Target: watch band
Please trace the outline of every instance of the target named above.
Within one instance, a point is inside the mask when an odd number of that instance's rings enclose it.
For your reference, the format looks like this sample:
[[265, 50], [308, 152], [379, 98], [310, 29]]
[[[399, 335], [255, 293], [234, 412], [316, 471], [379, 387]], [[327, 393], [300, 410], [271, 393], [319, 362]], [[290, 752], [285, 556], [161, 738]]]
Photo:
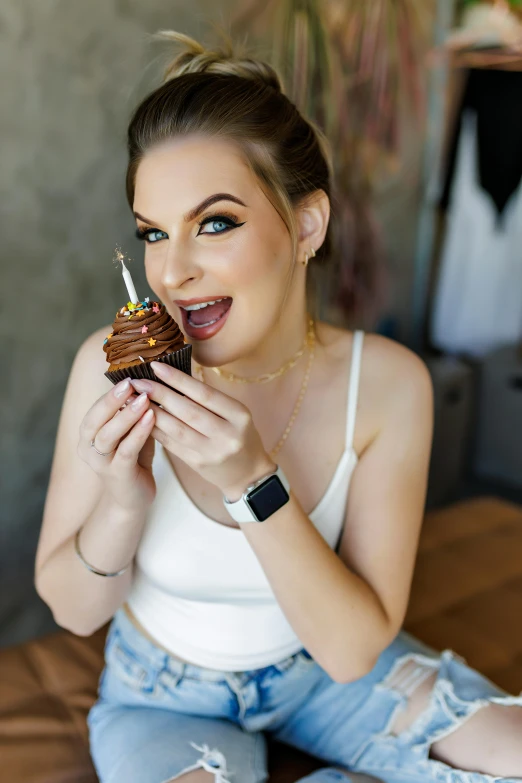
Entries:
[[290, 488], [289, 483], [281, 467], [277, 465], [275, 470], [264, 476], [246, 488], [241, 497], [237, 501], [231, 502], [224, 495], [223, 502], [225, 507], [234, 520], [241, 523], [264, 521], [290, 500]]

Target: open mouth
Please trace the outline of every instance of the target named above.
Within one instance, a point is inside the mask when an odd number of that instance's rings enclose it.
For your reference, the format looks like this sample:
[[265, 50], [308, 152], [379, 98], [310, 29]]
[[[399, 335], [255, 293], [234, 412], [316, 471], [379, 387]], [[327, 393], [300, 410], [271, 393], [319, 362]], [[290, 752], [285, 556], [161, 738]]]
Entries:
[[181, 308], [184, 328], [187, 334], [198, 339], [205, 339], [213, 335], [219, 330], [226, 320], [230, 311], [233, 301], [231, 297], [226, 297], [208, 306], [192, 310], [188, 310]]

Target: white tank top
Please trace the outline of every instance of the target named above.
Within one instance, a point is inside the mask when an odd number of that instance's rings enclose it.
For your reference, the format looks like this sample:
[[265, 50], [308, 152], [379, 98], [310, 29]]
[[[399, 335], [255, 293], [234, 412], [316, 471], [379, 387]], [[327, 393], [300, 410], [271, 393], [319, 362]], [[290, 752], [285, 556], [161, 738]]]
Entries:
[[[152, 468], [158, 488], [137, 553], [134, 577], [128, 600], [130, 608], [145, 630], [166, 649], [195, 665], [225, 671], [243, 671], [272, 665], [297, 652], [303, 645], [288, 622], [257, 558], [241, 529], [217, 523], [198, 509], [183, 489], [161, 444], [157, 443]], [[308, 517], [331, 548], [335, 550], [341, 536], [351, 475], [358, 461], [353, 443], [364, 331], [355, 331], [348, 389], [345, 448], [327, 490]]]

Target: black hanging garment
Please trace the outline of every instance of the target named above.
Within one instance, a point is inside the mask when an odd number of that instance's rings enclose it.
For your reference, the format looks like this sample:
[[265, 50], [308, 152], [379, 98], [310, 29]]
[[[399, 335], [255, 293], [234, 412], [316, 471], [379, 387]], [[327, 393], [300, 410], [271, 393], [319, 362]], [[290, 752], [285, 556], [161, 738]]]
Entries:
[[448, 209], [430, 320], [430, 337], [433, 345], [446, 353], [480, 357], [502, 345], [517, 343], [522, 339], [522, 73], [472, 69], [465, 87], [456, 126], [441, 206]]
[[507, 203], [520, 184], [522, 177], [522, 72], [482, 69], [471, 69], [463, 95], [450, 152], [449, 162], [441, 204], [442, 208], [447, 208], [451, 199], [451, 189], [455, 170], [458, 142], [461, 133], [463, 112], [467, 109], [472, 109], [477, 113], [478, 163], [479, 180], [482, 187], [490, 196], [495, 206], [500, 221]]

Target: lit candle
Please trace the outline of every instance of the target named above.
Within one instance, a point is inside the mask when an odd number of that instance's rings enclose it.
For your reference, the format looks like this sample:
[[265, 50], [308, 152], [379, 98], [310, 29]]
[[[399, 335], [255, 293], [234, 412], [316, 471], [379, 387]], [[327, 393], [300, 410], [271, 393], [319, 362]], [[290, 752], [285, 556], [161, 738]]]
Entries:
[[124, 255], [118, 248], [116, 251], [116, 260], [121, 263], [122, 269], [122, 275], [126, 285], [129, 296], [129, 300], [134, 304], [136, 304], [140, 301], [137, 295], [132, 279], [131, 275], [129, 271], [126, 267], [124, 263]]

